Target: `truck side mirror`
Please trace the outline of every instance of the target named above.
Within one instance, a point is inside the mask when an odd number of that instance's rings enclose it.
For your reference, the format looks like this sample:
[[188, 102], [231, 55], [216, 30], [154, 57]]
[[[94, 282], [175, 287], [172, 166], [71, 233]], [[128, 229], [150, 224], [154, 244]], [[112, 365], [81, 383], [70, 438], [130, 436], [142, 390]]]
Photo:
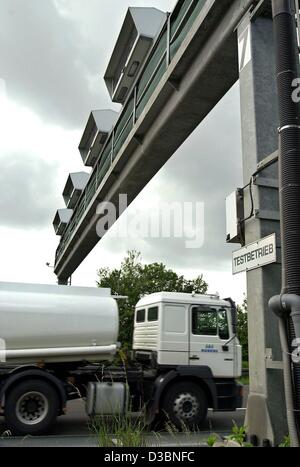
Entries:
[[224, 300], [228, 302], [229, 302], [231, 306], [231, 317], [233, 334], [235, 334], [236, 335], [238, 331], [238, 321], [237, 308], [235, 302], [230, 298], [228, 298]]

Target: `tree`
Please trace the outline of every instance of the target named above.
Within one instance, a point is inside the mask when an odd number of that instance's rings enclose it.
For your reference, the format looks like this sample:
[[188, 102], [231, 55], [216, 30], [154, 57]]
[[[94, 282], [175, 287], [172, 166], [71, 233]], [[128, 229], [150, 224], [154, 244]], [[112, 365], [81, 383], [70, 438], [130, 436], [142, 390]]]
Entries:
[[142, 258], [140, 253], [135, 251], [130, 251], [122, 263], [120, 269], [111, 270], [108, 268], [103, 268], [98, 271], [98, 279], [97, 283], [99, 287], [110, 288], [113, 295], [127, 296], [128, 300], [119, 300], [120, 327], [119, 340], [121, 341], [124, 348], [130, 349], [132, 343], [134, 312], [135, 306], [142, 296], [153, 293], [162, 291], [169, 292], [196, 293], [203, 294], [207, 293], [208, 285], [204, 280], [202, 274], [193, 280], [187, 280], [184, 276], [180, 276], [175, 272], [169, 269], [162, 263], [142, 264]]
[[248, 362], [249, 358], [248, 351], [248, 317], [247, 298], [245, 298], [243, 303], [242, 305], [237, 307], [238, 315], [238, 337], [242, 346], [242, 352], [243, 360], [244, 362]]

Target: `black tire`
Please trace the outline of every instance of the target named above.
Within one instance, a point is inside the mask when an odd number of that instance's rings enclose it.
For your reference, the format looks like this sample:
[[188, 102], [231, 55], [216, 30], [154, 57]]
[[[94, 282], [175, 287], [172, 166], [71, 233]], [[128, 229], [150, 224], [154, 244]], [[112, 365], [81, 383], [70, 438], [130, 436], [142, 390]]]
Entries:
[[163, 400], [162, 409], [165, 415], [167, 422], [171, 422], [177, 429], [182, 430], [188, 429], [193, 430], [198, 428], [206, 421], [208, 409], [208, 404], [206, 396], [201, 387], [194, 383], [186, 382], [180, 382], [182, 383], [177, 383], [167, 391]]
[[54, 387], [42, 380], [26, 380], [18, 384], [9, 391], [6, 397], [4, 414], [7, 428], [14, 435], [20, 436], [33, 435], [31, 436], [46, 434], [55, 422], [59, 412], [59, 397]]

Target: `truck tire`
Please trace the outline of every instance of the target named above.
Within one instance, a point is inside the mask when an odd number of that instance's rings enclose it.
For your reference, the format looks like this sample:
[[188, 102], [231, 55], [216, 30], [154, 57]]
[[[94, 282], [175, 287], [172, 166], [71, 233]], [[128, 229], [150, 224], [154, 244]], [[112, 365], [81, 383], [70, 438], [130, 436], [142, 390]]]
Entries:
[[201, 426], [205, 421], [207, 417], [208, 407], [207, 399], [205, 393], [197, 384], [188, 382], [180, 382], [182, 383], [177, 383], [166, 392], [163, 402], [162, 408], [167, 419], [170, 422], [178, 429], [184, 429], [194, 430]]
[[42, 380], [26, 380], [13, 387], [6, 397], [4, 413], [7, 429], [11, 431], [13, 435], [23, 436], [30, 435], [38, 435], [45, 434], [53, 425], [59, 413], [59, 398], [55, 389], [48, 383]]

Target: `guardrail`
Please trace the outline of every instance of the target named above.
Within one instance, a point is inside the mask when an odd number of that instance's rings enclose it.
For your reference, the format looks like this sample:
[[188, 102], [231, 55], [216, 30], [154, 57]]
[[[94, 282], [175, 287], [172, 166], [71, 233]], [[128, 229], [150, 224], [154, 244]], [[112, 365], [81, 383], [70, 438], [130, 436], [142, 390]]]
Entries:
[[161, 80], [207, 0], [179, 0], [176, 5], [173, 11], [168, 17], [158, 37], [153, 46], [150, 54], [140, 73], [136, 84], [128, 98], [120, 114], [118, 121], [110, 134], [104, 147], [98, 157], [98, 161], [93, 170], [89, 181], [82, 195], [74, 209], [73, 215], [62, 237], [56, 252], [56, 257], [55, 262], [58, 262], [78, 224], [79, 224], [102, 182], [127, 139], [131, 131], [140, 117], [147, 103]]

